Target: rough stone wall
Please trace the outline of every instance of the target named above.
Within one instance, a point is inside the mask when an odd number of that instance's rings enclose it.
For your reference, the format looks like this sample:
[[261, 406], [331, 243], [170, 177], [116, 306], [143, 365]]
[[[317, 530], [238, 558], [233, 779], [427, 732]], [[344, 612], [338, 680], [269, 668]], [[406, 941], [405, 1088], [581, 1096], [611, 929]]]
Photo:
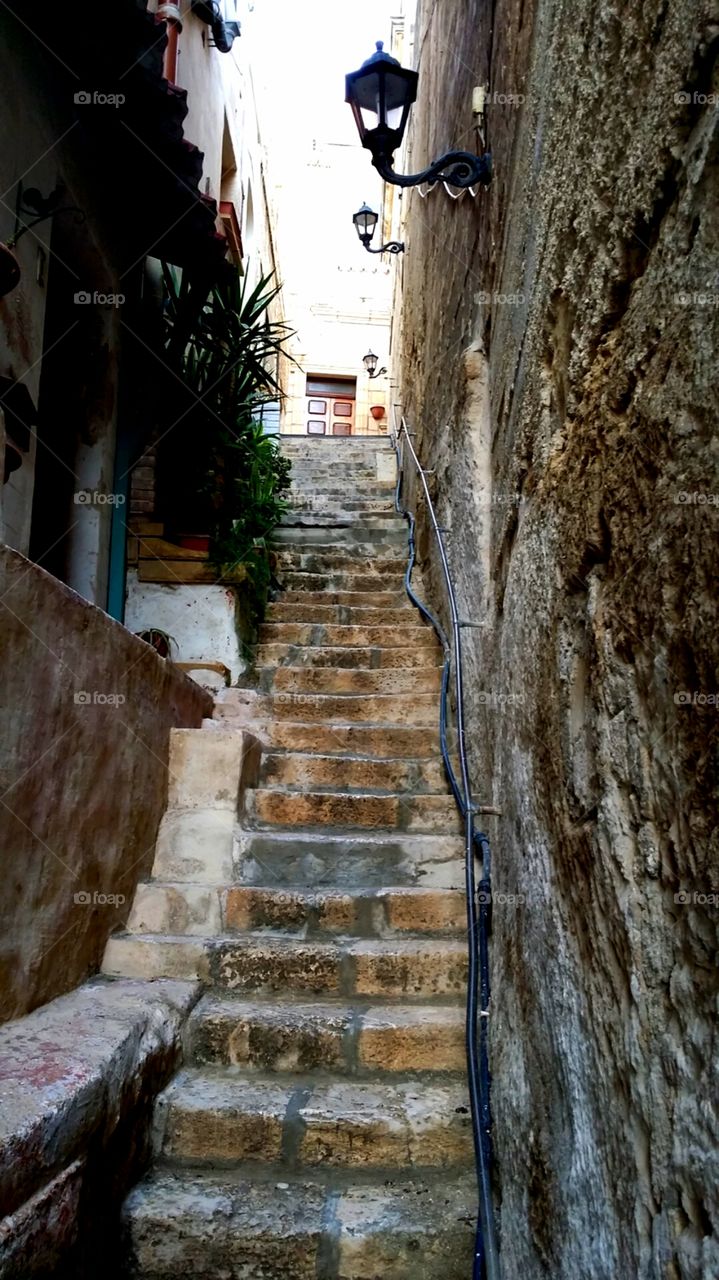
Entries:
[[0, 767], [0, 820], [3, 894], [0, 909], [0, 1019], [17, 1017], [74, 986], [99, 968], [107, 938], [127, 917], [137, 883], [151, 869], [156, 834], [167, 799], [167, 767], [170, 727], [197, 727], [212, 710], [212, 699], [197, 685], [115, 621], [15, 551], [0, 546], [0, 648], [2, 652]]
[[471, 144], [471, 86], [489, 84], [487, 127], [496, 173], [490, 192], [453, 203], [442, 190], [407, 197], [401, 397], [437, 494], [464, 616], [484, 624], [465, 633], [473, 774], [479, 799], [502, 805], [503, 817], [489, 820], [494, 854], [492, 1061], [498, 1193], [505, 1278], [706, 1280], [719, 1274], [717, 1129], [710, 1099], [715, 1050], [717, 848], [713, 767], [717, 737], [716, 600], [713, 589], [717, 529], [716, 341], [719, 324], [716, 23], [701, 0], [502, 0], [490, 7], [473, 0], [423, 1], [416, 22], [421, 78], [409, 164], [416, 169], [453, 144]]

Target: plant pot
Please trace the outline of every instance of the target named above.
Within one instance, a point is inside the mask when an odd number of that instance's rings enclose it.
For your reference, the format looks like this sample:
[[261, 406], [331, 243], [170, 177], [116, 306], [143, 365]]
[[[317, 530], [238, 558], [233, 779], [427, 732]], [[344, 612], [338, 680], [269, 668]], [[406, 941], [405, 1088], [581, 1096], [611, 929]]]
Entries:
[[178, 539], [179, 545], [185, 549], [205, 552], [209, 552], [210, 542], [210, 534], [179, 534]]
[[155, 649], [159, 656], [165, 659], [171, 659], [171, 648], [174, 638], [164, 631], [158, 628], [151, 627], [139, 632], [135, 633], [138, 637]]
[[370, 407], [370, 413], [373, 419], [378, 421], [385, 417], [385, 407], [382, 405], [375, 405]]
[[5, 244], [0, 243], [0, 297], [4, 296], [16, 288], [20, 281], [21, 275], [19, 263], [11, 249]]

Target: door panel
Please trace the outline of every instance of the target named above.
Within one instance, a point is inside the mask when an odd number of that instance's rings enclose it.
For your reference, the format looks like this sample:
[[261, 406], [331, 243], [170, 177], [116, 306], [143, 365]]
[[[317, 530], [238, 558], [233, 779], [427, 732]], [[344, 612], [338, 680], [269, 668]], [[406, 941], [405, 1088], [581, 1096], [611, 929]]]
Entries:
[[319, 435], [331, 434], [337, 436], [350, 436], [353, 431], [355, 407], [355, 401], [347, 396], [340, 397], [308, 398], [306, 404], [308, 413], [306, 428], [308, 434]]

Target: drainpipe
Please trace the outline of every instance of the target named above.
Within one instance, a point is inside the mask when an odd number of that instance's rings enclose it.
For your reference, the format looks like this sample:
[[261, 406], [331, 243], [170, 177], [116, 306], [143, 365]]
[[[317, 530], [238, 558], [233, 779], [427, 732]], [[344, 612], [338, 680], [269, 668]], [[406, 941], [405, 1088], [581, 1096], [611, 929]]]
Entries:
[[168, 2], [159, 3], [156, 13], [156, 20], [165, 22], [167, 27], [167, 36], [168, 42], [164, 57], [163, 72], [164, 77], [169, 83], [177, 84], [178, 47], [179, 35], [182, 30], [182, 17], [180, 4]]

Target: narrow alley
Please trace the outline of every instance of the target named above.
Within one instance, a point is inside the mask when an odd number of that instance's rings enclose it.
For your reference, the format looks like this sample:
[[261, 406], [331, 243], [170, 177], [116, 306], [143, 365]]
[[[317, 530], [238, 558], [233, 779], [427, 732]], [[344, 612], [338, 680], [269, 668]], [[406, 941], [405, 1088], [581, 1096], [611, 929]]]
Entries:
[[340, 10], [329, 0], [118, 0], [106, 10], [0, 0], [0, 64], [6, 89], [0, 145], [0, 850], [0, 1280], [605, 1280], [717, 1280], [719, 1273], [717, 720], [717, 351], [719, 344], [719, 24], [704, 0], [375, 0]]

